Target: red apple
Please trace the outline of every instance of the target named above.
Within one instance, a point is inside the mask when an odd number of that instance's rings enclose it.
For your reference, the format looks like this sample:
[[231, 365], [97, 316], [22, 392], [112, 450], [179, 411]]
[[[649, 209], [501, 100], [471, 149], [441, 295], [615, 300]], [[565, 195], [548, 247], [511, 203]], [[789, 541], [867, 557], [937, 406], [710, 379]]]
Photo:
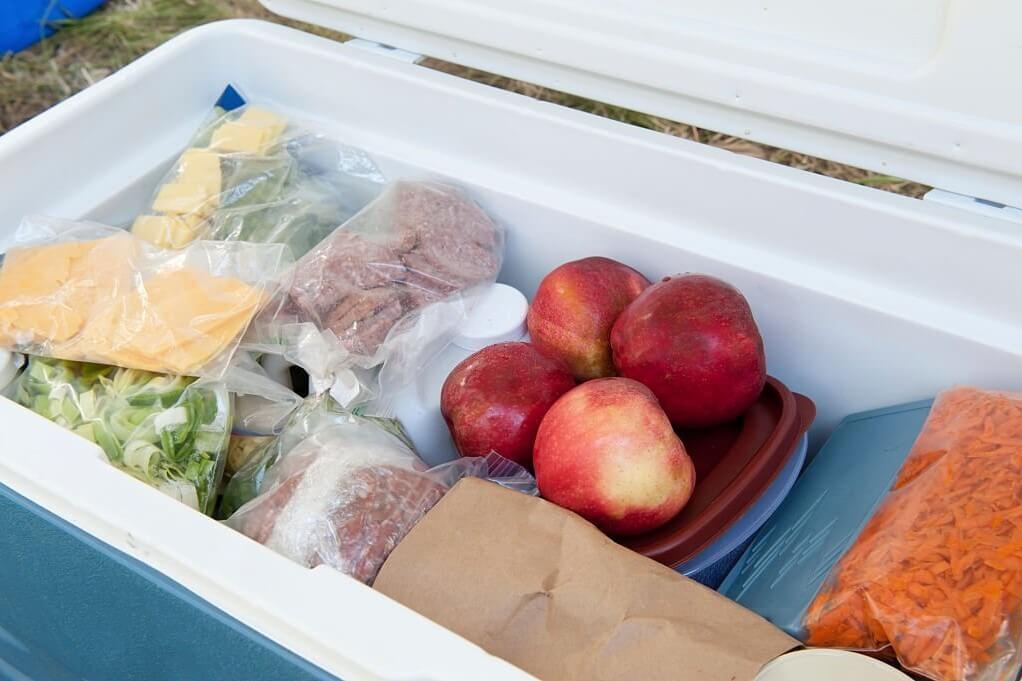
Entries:
[[615, 323], [611, 335], [614, 363], [622, 375], [640, 381], [651, 389], [674, 424], [681, 427], [707, 427], [731, 420], [742, 414], [760, 395], [766, 381], [766, 364], [763, 341], [747, 301], [738, 290], [723, 281], [706, 275], [690, 274], [667, 278], [648, 288], [628, 306]]
[[541, 352], [564, 362], [577, 379], [582, 380], [617, 375], [612, 360], [609, 337], [614, 321], [624, 308], [651, 283], [637, 271], [619, 262], [603, 257], [590, 257], [564, 264], [550, 272], [541, 282], [528, 313], [527, 322], [531, 340]]
[[532, 464], [533, 445], [540, 422], [552, 404], [561, 396], [575, 386], [575, 380], [561, 363], [540, 353], [531, 344], [523, 342], [505, 342], [486, 347], [462, 361], [450, 373], [441, 390], [441, 413], [446, 421], [457, 449], [464, 456], [484, 456], [494, 451], [529, 468]]
[[535, 473], [540, 492], [543, 497], [586, 518], [609, 534], [632, 535], [655, 529], [675, 516], [689, 500], [695, 484], [694, 465], [652, 392], [640, 383], [626, 378], [605, 378], [584, 383], [561, 397], [547, 413], [539, 427], [534, 450]]

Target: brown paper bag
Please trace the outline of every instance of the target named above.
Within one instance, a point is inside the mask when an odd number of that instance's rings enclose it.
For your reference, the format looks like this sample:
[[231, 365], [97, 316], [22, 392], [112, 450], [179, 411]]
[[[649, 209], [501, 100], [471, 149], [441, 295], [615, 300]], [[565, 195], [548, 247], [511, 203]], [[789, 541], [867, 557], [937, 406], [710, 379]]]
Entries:
[[463, 479], [434, 507], [389, 556], [374, 585], [378, 590], [545, 681], [751, 681], [766, 662], [798, 646], [798, 642], [752, 612], [664, 566], [615, 544], [589, 522], [548, 502], [477, 479]]

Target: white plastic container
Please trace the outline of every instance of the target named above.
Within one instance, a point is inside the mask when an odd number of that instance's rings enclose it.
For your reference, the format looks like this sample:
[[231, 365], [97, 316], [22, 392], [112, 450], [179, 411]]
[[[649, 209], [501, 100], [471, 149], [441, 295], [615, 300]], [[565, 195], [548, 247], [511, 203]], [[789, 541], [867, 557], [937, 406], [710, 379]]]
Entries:
[[891, 666], [880, 661], [858, 653], [837, 650], [809, 649], [786, 654], [767, 664], [754, 681], [911, 681], [910, 677]]
[[519, 290], [498, 282], [476, 303], [468, 317], [458, 327], [450, 344], [424, 368], [412, 383], [388, 401], [390, 413], [400, 420], [420, 456], [432, 467], [456, 458], [458, 454], [440, 412], [440, 396], [442, 386], [450, 372], [463, 360], [482, 348], [499, 342], [524, 340], [527, 336], [526, 321], [528, 301]]
[[[748, 297], [765, 338], [770, 372], [817, 403], [816, 444], [845, 414], [926, 397], [955, 382], [1016, 389], [1022, 384], [1022, 232], [1006, 220], [841, 182], [545, 103], [413, 65], [400, 50], [369, 50], [258, 21], [233, 21], [196, 28], [0, 138], [0, 229], [9, 234], [25, 214], [39, 212], [125, 224], [138, 211], [227, 82], [236, 84], [248, 98], [314, 122], [374, 155], [390, 177], [437, 178], [459, 183], [510, 231], [502, 280], [530, 295], [544, 274], [565, 261], [591, 255], [612, 256], [654, 277], [682, 271], [703, 271], [731, 281]], [[795, 0], [768, 3], [618, 2], [483, 0], [467, 4], [423, 0], [266, 0], [269, 7], [351, 33], [654, 113], [1015, 205], [1022, 196], [1022, 89], [1008, 86], [1017, 79], [1017, 28], [1022, 22], [1022, 4], [1005, 0], [984, 3], [884, 1], [846, 7]], [[5, 446], [0, 449], [0, 485], [142, 563], [296, 654], [347, 681], [366, 679], [437, 681], [523, 679], [529, 676], [366, 587], [325, 567], [308, 571], [99, 462], [93, 445], [5, 400], [0, 400]]]

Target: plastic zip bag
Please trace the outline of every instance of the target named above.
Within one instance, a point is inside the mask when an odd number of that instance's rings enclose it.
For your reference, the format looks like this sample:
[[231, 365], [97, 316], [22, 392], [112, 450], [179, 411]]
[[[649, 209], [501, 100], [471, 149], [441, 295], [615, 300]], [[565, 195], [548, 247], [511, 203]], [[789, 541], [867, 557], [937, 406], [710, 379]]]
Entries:
[[939, 681], [1015, 681], [1022, 666], [1022, 395], [957, 388], [940, 393], [922, 430], [892, 486], [855, 541], [833, 569], [806, 614], [805, 625], [808, 645], [871, 651], [891, 650], [905, 668]]
[[230, 366], [224, 379], [228, 389], [234, 397], [234, 408], [230, 442], [225, 472], [228, 477], [233, 476], [257, 452], [269, 444], [281, 431], [294, 413], [303, 403], [302, 398], [287, 387], [268, 376], [263, 368], [248, 352], [238, 352]]
[[100, 446], [110, 463], [172, 497], [208, 515], [212, 515], [225, 462], [231, 423], [230, 398], [223, 382], [170, 376], [104, 365], [48, 359], [32, 356], [24, 371], [7, 390], [13, 400]]
[[504, 232], [481, 208], [454, 187], [438, 183], [401, 181], [393, 183], [374, 201], [298, 261], [292, 285], [276, 306], [269, 306], [246, 339], [247, 347], [280, 354], [309, 371], [313, 385], [330, 385], [338, 369], [381, 367], [378, 378], [384, 392], [403, 385], [443, 347], [480, 292], [495, 280], [502, 264]]
[[192, 143], [177, 160], [156, 191], [148, 214], [137, 217], [132, 228], [135, 234], [162, 248], [181, 248], [195, 239], [228, 240], [286, 244], [297, 259], [378, 195], [384, 178], [372, 160], [362, 151], [332, 141], [265, 108], [250, 104], [227, 113], [219, 109], [200, 129]]
[[[264, 491], [267, 472], [274, 464], [311, 437], [335, 425], [353, 422], [369, 422], [394, 436], [405, 446], [410, 449], [412, 444], [397, 420], [356, 414], [344, 408], [328, 394], [314, 395], [304, 400], [291, 393], [299, 402], [289, 415], [286, 424], [271, 438], [261, 440], [245, 457], [244, 461], [235, 471], [225, 487], [218, 514], [219, 519], [226, 518]], [[291, 406], [289, 402], [284, 404], [285, 408]]]
[[373, 421], [355, 417], [335, 423], [310, 435], [267, 469], [260, 495], [243, 506], [225, 521], [227, 525], [306, 567], [325, 564], [370, 585], [391, 551], [457, 480], [467, 476], [486, 477], [493, 475], [510, 487], [535, 492], [533, 477], [518, 465], [494, 454], [489, 457], [463, 458], [429, 469], [405, 442]]
[[22, 223], [5, 255], [0, 275], [0, 344], [5, 348], [37, 355], [121, 366], [161, 373], [213, 377], [221, 376], [252, 319], [286, 280], [281, 279], [292, 262], [285, 246], [201, 241], [179, 251], [162, 251], [122, 230], [93, 223], [32, 216]]

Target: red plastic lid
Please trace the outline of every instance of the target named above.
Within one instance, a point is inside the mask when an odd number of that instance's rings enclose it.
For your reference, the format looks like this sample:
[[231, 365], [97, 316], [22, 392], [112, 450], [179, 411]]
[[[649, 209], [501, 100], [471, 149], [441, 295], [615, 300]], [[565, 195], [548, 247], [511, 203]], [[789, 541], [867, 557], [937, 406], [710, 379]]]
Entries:
[[692, 497], [681, 513], [657, 530], [641, 535], [616, 539], [619, 543], [673, 568], [688, 560], [707, 547], [749, 509], [767, 489], [795, 451], [799, 439], [815, 419], [815, 405], [808, 398], [791, 392], [784, 384], [769, 376], [765, 388], [758, 399], [740, 419], [708, 429], [678, 431], [696, 469], [696, 486]]

